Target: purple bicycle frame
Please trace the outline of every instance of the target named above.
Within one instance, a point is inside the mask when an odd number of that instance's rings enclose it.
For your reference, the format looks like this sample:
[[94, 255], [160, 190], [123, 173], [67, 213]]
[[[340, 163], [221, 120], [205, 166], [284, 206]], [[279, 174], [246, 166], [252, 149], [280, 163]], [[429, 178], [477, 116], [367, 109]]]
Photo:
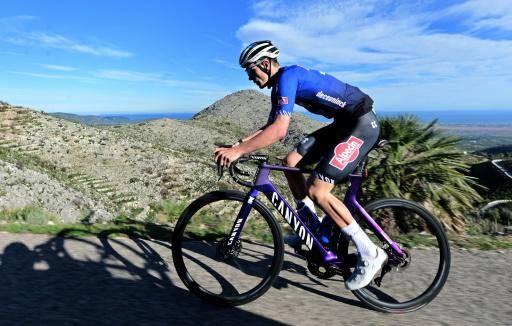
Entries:
[[[298, 168], [293, 168], [276, 165], [269, 165], [265, 163], [260, 166], [253, 186], [250, 190], [238, 215], [235, 223], [230, 233], [230, 237], [228, 241], [228, 247], [234, 242], [234, 240], [239, 238], [242, 229], [253, 205], [254, 199], [262, 192], [290, 225], [294, 231], [301, 239], [308, 249], [317, 251], [323, 259], [324, 263], [331, 263], [339, 260], [337, 256], [331, 251], [327, 250], [323, 246], [300, 217], [273, 185], [268, 177], [271, 170], [302, 173], [300, 172], [306, 172]], [[344, 203], [352, 211], [357, 211], [361, 217], [365, 219], [368, 224], [381, 238], [385, 240], [397, 255], [404, 257], [405, 255], [396, 242], [391, 239], [364, 209], [356, 199], [356, 195], [361, 185], [362, 179], [362, 175], [350, 174], [349, 179], [350, 184], [345, 196]]]

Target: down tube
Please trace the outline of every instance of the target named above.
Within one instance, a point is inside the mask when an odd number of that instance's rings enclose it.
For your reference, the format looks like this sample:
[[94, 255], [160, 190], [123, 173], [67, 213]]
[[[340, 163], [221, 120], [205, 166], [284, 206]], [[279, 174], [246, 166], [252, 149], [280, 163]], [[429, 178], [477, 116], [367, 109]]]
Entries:
[[271, 203], [275, 207], [290, 225], [295, 232], [301, 239], [308, 248], [310, 250], [314, 249], [320, 252], [325, 263], [328, 263], [337, 260], [337, 256], [333, 252], [325, 250], [323, 246], [307, 227], [307, 226], [271, 184], [265, 184], [263, 185], [257, 186], [257, 189], [264, 193]]

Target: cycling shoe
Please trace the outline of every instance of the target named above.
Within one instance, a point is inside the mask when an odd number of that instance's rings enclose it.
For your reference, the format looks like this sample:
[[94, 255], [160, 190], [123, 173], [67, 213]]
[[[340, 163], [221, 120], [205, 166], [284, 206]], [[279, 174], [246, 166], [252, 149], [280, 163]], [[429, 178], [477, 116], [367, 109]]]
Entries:
[[387, 254], [381, 248], [377, 248], [377, 255], [375, 258], [371, 259], [365, 257], [364, 260], [359, 254], [355, 269], [351, 276], [345, 281], [345, 287], [351, 291], [360, 289], [368, 285], [386, 262], [387, 262]]

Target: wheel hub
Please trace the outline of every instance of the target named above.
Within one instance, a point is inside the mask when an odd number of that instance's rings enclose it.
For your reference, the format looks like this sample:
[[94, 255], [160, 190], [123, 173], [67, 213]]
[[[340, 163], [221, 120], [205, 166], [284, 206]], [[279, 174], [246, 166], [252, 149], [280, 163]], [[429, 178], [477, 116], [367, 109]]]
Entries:
[[222, 239], [217, 245], [217, 257], [222, 260], [228, 260], [237, 257], [241, 251], [242, 247], [241, 240], [239, 239], [235, 240], [231, 245], [228, 245], [228, 240], [226, 239]]

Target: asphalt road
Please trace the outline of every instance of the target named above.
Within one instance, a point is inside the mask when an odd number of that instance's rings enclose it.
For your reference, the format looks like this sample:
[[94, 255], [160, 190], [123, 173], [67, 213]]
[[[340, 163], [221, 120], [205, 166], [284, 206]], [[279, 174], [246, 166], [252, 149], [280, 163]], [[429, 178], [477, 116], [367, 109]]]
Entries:
[[[7, 325], [92, 325], [150, 325], [208, 325], [215, 324], [230, 325], [293, 324], [304, 325], [334, 323], [341, 324], [380, 325], [512, 325], [512, 251], [495, 252], [452, 250], [452, 268], [448, 281], [440, 295], [429, 305], [416, 312], [400, 315], [378, 313], [365, 307], [337, 280], [321, 281], [308, 274], [303, 261], [291, 255], [286, 255], [284, 267], [274, 286], [263, 296], [251, 303], [234, 308], [221, 308], [209, 305], [191, 295], [183, 286], [174, 269], [169, 243], [130, 239], [67, 238], [38, 235], [0, 234], [1, 269], [0, 324]], [[417, 254], [428, 260], [429, 250], [423, 250]], [[409, 285], [414, 290], [414, 281]]]

